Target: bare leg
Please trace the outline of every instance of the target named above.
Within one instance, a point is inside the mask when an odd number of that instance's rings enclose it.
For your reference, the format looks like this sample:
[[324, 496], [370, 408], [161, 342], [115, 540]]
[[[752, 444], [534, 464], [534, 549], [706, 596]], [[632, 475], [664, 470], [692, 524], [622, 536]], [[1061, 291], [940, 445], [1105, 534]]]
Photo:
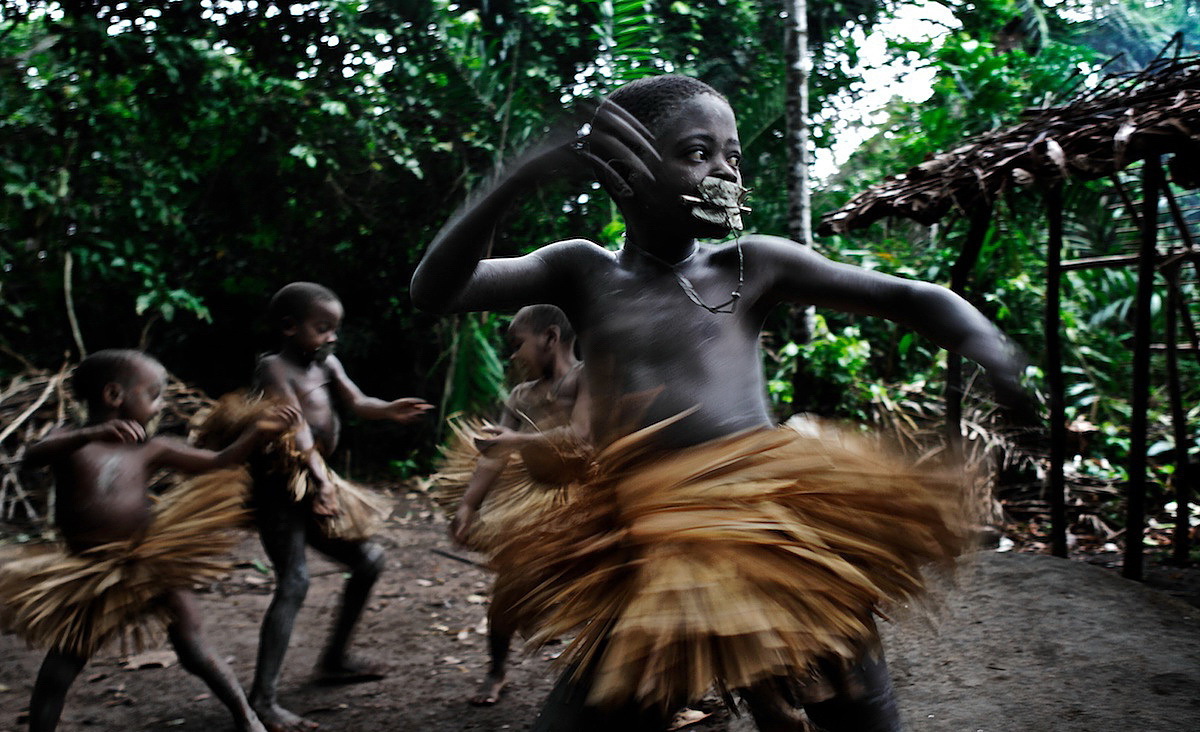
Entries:
[[543, 706], [532, 728], [532, 732], [622, 732], [664, 732], [672, 716], [655, 708], [644, 709], [634, 701], [616, 708], [600, 708], [588, 706], [586, 702], [593, 680], [593, 673], [589, 668], [575, 679], [576, 666], [570, 666], [565, 669]]
[[506, 685], [506, 663], [514, 630], [507, 618], [508, 611], [503, 607], [495, 596], [488, 612], [488, 637], [490, 656], [490, 667], [488, 672], [475, 694], [470, 699], [471, 704], [479, 706], [489, 706], [497, 703]]
[[[263, 620], [256, 666], [256, 673], [249, 701], [267, 729], [273, 732], [295, 732], [314, 729], [318, 725], [283, 708], [278, 704], [277, 685], [297, 614], [306, 596], [309, 584], [305, 552], [309, 508], [307, 503], [291, 504], [284, 496], [273, 496], [259, 502], [256, 516], [262, 544], [274, 566], [276, 577], [276, 591]], [[267, 503], [272, 497], [278, 502], [273, 505]]]
[[199, 614], [194, 596], [186, 590], [176, 590], [168, 594], [166, 599], [175, 619], [168, 628], [168, 635], [183, 668], [202, 679], [233, 715], [236, 728], [244, 732], [266, 732], [250, 705], [233, 672], [225, 662], [213, 654], [204, 637]]
[[331, 539], [315, 532], [309, 534], [312, 546], [327, 556], [345, 565], [352, 573], [346, 583], [336, 620], [327, 644], [318, 663], [318, 671], [332, 681], [360, 681], [377, 680], [387, 674], [383, 668], [352, 659], [348, 650], [353, 633], [369, 598], [372, 590], [385, 565], [382, 547], [370, 541], [351, 541]]
[[33, 732], [53, 732], [58, 724], [66, 695], [73, 682], [86, 663], [86, 659], [56, 650], [52, 650], [47, 653], [40, 668], [31, 697], [29, 713], [29, 729]]

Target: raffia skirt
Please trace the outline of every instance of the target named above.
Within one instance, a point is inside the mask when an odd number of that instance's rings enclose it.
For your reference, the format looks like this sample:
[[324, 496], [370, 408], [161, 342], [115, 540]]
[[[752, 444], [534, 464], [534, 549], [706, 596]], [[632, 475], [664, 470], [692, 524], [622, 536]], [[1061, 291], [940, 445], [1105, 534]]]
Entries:
[[[288, 432], [269, 443], [251, 460], [251, 471], [244, 474], [243, 493], [250, 505], [266, 500], [290, 500], [297, 503], [311, 500], [316, 492], [308, 466], [308, 454], [296, 447], [293, 433]], [[393, 509], [393, 501], [387, 496], [343, 478], [325, 463], [319, 453], [316, 458], [324, 468], [333, 488], [338, 507], [338, 515], [331, 517], [317, 517], [321, 531], [328, 537], [353, 541], [363, 541], [376, 534]], [[196, 430], [196, 443], [204, 447], [219, 450], [233, 443], [246, 428], [262, 417], [274, 403], [240, 391], [222, 397], [208, 414], [204, 416]]]
[[669, 451], [654, 449], [655, 425], [615, 442], [598, 455], [592, 477], [526, 531], [507, 533], [494, 552], [498, 592], [509, 596], [520, 624], [533, 629], [532, 644], [576, 633], [561, 659], [589, 677], [589, 705], [639, 704], [670, 709], [701, 697], [713, 684], [723, 691], [744, 688], [769, 678], [812, 679], [839, 659], [847, 667], [876, 641], [872, 613], [906, 601], [923, 592], [922, 566], [932, 562], [950, 563], [967, 545], [961, 483], [956, 477], [920, 471], [857, 434], [826, 427], [810, 435], [789, 426], [751, 431], [688, 448]]
[[173, 619], [162, 597], [167, 591], [190, 588], [219, 578], [231, 569], [228, 554], [239, 538], [234, 530], [247, 519], [241, 486], [245, 469], [231, 468], [198, 476], [167, 491], [154, 505], [152, 522], [143, 537], [113, 542], [75, 553], [62, 544], [18, 546], [0, 553], [0, 625], [36, 645], [88, 658], [110, 641], [119, 638], [128, 650], [142, 650]]
[[[577, 444], [565, 445], [550, 449], [554, 455], [539, 455], [528, 452], [511, 454], [483, 502], [466, 542], [470, 549], [490, 554], [509, 532], [520, 532], [537, 525], [565, 503], [570, 492], [570, 485], [585, 468], [582, 448]], [[474, 440], [481, 436], [485, 422], [456, 419], [450, 419], [451, 437], [443, 447], [439, 467], [432, 477], [432, 496], [448, 518], [453, 518], [481, 456]]]

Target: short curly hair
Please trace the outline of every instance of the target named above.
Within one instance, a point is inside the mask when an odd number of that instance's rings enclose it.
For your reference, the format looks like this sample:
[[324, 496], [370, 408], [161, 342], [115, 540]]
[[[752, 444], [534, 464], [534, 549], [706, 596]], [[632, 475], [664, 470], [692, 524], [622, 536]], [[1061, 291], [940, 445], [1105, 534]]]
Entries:
[[702, 94], [710, 94], [728, 103], [725, 96], [706, 83], [694, 78], [680, 75], [667, 74], [641, 78], [625, 84], [608, 95], [606, 99], [616, 104], [631, 114], [655, 134], [661, 133], [661, 125], [687, 101]]
[[273, 328], [284, 328], [286, 319], [303, 320], [308, 314], [314, 302], [340, 302], [338, 296], [330, 289], [317, 283], [297, 281], [287, 284], [273, 295], [268, 306], [268, 317]]
[[543, 333], [552, 326], [558, 326], [561, 341], [568, 344], [574, 342], [576, 338], [575, 332], [569, 320], [563, 311], [556, 306], [548, 304], [536, 304], [521, 308], [513, 317], [510, 327], [514, 326], [527, 328], [534, 333]]
[[90, 405], [96, 405], [102, 401], [104, 388], [111, 383], [117, 383], [125, 387], [130, 386], [135, 374], [134, 364], [147, 363], [161, 367], [157, 360], [142, 351], [130, 349], [105, 349], [93, 353], [83, 359], [75, 369], [71, 377], [71, 388], [76, 397]]

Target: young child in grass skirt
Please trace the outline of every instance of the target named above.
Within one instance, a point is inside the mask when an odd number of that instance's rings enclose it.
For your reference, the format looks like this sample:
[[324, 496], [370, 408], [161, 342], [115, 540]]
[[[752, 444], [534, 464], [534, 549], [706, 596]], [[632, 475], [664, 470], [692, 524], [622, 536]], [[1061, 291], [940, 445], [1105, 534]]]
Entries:
[[[230, 668], [207, 646], [192, 588], [228, 572], [226, 555], [237, 539], [229, 532], [246, 518], [237, 467], [262, 440], [296, 425], [300, 411], [287, 407], [270, 408], [244, 427], [228, 447], [219, 452], [192, 447], [169, 437], [147, 435], [146, 428], [162, 410], [166, 373], [160, 363], [136, 350], [105, 350], [83, 359], [72, 377], [74, 391], [88, 403], [89, 422], [82, 427], [56, 429], [26, 450], [26, 463], [50, 465], [55, 477], [57, 527], [64, 541], [56, 546], [16, 547], [0, 555], [0, 625], [25, 637], [31, 644], [47, 648], [30, 701], [30, 729], [47, 731], [56, 728], [67, 691], [88, 660], [109, 641], [121, 638], [138, 651], [158, 627], [165, 628], [183, 668], [202, 678], [232, 714], [239, 730], [264, 730]], [[148, 493], [148, 478], [161, 468], [190, 473], [213, 471], [172, 488], [155, 502]]]
[[[810, 248], [776, 236], [742, 233], [742, 150], [733, 109], [725, 96], [697, 79], [665, 74], [632, 81], [608, 95], [585, 125], [575, 125], [511, 161], [444, 224], [413, 275], [411, 293], [417, 306], [439, 312], [493, 310], [540, 302], [558, 305], [577, 328], [593, 415], [593, 443], [600, 447], [593, 474], [560, 513], [529, 532], [509, 535], [495, 554], [499, 586], [521, 587], [517, 612], [537, 626], [540, 640], [577, 630], [567, 668], [532, 728], [536, 731], [663, 730], [670, 713], [716, 684], [741, 694], [761, 730], [802, 729], [798, 705], [819, 728], [852, 732], [896, 731], [899, 718], [872, 614], [923, 589], [919, 564], [950, 559], [964, 546], [952, 481], [931, 480], [848, 436], [808, 436], [772, 425], [759, 345], [763, 323], [773, 309], [788, 302], [890, 319], [982, 365], [1002, 400], [1020, 403], [1022, 358], [980, 311], [948, 289], [828, 260]], [[521, 256], [496, 256], [494, 231], [508, 210], [543, 183], [592, 173], [615, 200], [627, 228], [618, 252], [581, 237], [513, 245]], [[594, 420], [617, 422], [623, 400], [645, 394], [630, 431], [608, 434]]]
[[[451, 420], [452, 437], [443, 448], [442, 465], [434, 477], [434, 497], [452, 520], [448, 531], [456, 543], [490, 555], [508, 533], [522, 533], [540, 525], [568, 497], [570, 484], [582, 478], [590, 465], [590, 448], [586, 443], [588, 399], [580, 377], [582, 363], [574, 355], [575, 333], [561, 310], [547, 304], [524, 307], [513, 317], [507, 336], [513, 347], [512, 364], [530, 379], [515, 387], [506, 402], [498, 425], [458, 419]], [[510, 583], [494, 594], [488, 609], [489, 670], [470, 703], [483, 706], [497, 703], [506, 685], [506, 662], [517, 619], [509, 608], [523, 594]]]

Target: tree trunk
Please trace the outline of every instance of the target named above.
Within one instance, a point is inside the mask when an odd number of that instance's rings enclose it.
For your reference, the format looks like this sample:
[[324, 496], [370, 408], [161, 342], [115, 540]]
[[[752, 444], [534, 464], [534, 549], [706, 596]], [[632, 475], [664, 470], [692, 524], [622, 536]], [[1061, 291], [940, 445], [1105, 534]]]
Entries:
[[[788, 194], [788, 233], [790, 238], [805, 246], [812, 247], [811, 202], [809, 171], [810, 160], [809, 101], [808, 87], [812, 64], [808, 43], [807, 0], [784, 0], [783, 6], [787, 16], [785, 27], [786, 99], [787, 135], [786, 143], [788, 166], [787, 182]], [[793, 379], [793, 409], [798, 412], [811, 410], [814, 404], [811, 392], [813, 382], [802, 356], [798, 356]], [[815, 311], [812, 306], [793, 308], [794, 325], [791, 336], [796, 343], [805, 344], [811, 339]]]

